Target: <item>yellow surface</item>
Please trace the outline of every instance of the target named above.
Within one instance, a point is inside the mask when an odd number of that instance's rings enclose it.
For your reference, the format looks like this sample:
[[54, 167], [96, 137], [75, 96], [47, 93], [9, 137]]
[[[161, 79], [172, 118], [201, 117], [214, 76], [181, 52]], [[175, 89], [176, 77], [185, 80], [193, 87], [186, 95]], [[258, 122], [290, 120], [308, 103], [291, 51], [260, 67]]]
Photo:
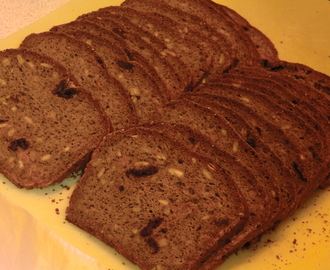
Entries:
[[[251, 23], [269, 36], [276, 46], [282, 59], [289, 61], [306, 64], [315, 69], [330, 75], [330, 2], [326, 0], [224, 0], [216, 2], [229, 6], [247, 18]], [[276, 232], [264, 236], [262, 241], [255, 250], [245, 251], [232, 256], [219, 270], [311, 270], [330, 270], [330, 189], [319, 191], [290, 218], [279, 227]], [[118, 270], [139, 269], [131, 264], [113, 250], [74, 226], [64, 221], [64, 215], [68, 200], [76, 182], [76, 179], [69, 179], [58, 185], [40, 190], [20, 190], [13, 186], [10, 182], [0, 175], [0, 192], [20, 205], [57, 234], [84, 252], [90, 255], [112, 270]], [[117, 5], [122, 1], [100, 0], [73, 0], [73, 1], [31, 25], [9, 37], [0, 41], [0, 49], [13, 48], [17, 47], [23, 38], [30, 33], [45, 31], [54, 25], [71, 21], [81, 14], [108, 5]]]

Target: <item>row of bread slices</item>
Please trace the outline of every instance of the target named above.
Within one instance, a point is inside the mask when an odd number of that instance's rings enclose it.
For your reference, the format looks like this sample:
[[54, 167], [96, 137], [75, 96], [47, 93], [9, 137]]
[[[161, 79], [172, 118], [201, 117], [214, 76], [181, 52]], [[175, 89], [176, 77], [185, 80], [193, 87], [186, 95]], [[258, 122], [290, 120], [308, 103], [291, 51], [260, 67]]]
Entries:
[[[268, 39], [232, 10], [209, 1], [159, 1], [142, 1], [126, 0], [121, 7], [109, 7], [83, 15], [71, 23], [53, 27], [50, 32], [29, 35], [23, 42], [21, 48], [52, 57], [66, 67], [83, 87], [90, 91], [100, 102], [116, 132], [109, 134], [95, 152], [73, 197], [68, 213], [69, 220], [112, 246], [143, 269], [212, 269], [225, 260], [226, 255], [250, 242], [292, 213], [317, 187], [326, 185], [329, 172], [329, 114], [328, 77], [305, 66], [278, 61], [276, 51]], [[33, 163], [35, 152], [28, 152], [37, 141], [29, 142], [28, 147], [17, 138], [22, 145], [15, 151], [16, 167], [27, 161]], [[60, 149], [79, 149], [71, 142], [60, 140]], [[50, 164], [42, 169], [54, 173], [54, 164], [50, 158], [42, 161]], [[69, 137], [80, 133], [74, 128], [66, 131]], [[137, 124], [141, 126], [122, 131], [118, 130]], [[91, 146], [88, 142], [83, 155]], [[24, 69], [29, 66], [24, 60]], [[43, 153], [41, 157], [50, 157]], [[33, 170], [29, 175], [37, 174]]]
[[[73, 74], [77, 78], [79, 83], [99, 95], [103, 94], [102, 105], [111, 119], [114, 129], [118, 129], [137, 122], [144, 122], [149, 119], [151, 112], [157, 111], [158, 107], [170, 100], [177, 98], [182, 92], [193, 88], [201, 82], [208, 74], [221, 73], [237, 65], [254, 64], [259, 58], [276, 59], [277, 54], [271, 42], [259, 32], [254, 33], [248, 24], [243, 28], [239, 23], [235, 23], [222, 9], [207, 14], [200, 1], [186, 1], [195, 7], [192, 11], [174, 8], [176, 1], [166, 2], [158, 1], [132, 1], [124, 2], [121, 7], [110, 6], [97, 11], [85, 14], [70, 23], [53, 27], [51, 31], [28, 36], [21, 45], [21, 48], [29, 49], [54, 58], [65, 65]], [[247, 33], [251, 32], [264, 46], [255, 45]], [[205, 23], [205, 17], [214, 20]], [[205, 1], [211, 6], [216, 5], [212, 2]], [[117, 113], [120, 105], [122, 113]], [[125, 102], [128, 95], [131, 99]], [[210, 24], [214, 22], [218, 20], [218, 24]]]

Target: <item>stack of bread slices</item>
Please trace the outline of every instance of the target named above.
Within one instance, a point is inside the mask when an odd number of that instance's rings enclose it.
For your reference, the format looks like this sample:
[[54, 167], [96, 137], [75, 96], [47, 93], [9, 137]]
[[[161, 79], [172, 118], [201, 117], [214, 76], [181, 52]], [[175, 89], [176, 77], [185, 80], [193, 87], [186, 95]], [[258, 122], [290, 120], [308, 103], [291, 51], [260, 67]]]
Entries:
[[209, 0], [126, 0], [119, 6], [110, 6], [82, 15], [70, 23], [55, 26], [48, 31], [27, 36], [18, 48], [0, 52], [0, 113], [1, 172], [16, 185], [23, 188], [45, 187], [61, 181], [72, 172], [83, 169], [84, 173], [73, 193], [67, 212], [67, 220], [100, 239], [144, 270], [199, 270], [215, 269], [232, 253], [257, 241], [263, 233], [273, 229], [291, 214], [319, 187], [326, 187], [330, 182], [329, 120], [330, 116], [330, 77], [304, 65], [280, 60], [273, 44], [266, 36], [233, 10]]

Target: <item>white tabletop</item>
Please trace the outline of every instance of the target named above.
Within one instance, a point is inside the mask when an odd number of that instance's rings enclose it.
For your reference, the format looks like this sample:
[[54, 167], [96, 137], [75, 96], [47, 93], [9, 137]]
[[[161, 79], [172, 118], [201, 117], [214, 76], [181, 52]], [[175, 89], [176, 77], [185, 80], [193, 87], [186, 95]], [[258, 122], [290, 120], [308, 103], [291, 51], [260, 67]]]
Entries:
[[65, 4], [72, 0], [0, 0], [0, 40], [12, 34], [28, 25], [32, 23]]

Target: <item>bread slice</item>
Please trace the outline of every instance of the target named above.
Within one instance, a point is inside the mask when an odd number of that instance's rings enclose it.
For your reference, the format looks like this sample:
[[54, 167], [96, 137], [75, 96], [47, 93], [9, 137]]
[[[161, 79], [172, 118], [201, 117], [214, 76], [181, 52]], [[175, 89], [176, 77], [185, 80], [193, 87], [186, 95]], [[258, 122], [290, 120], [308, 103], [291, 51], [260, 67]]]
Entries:
[[[273, 214], [268, 220], [270, 225], [264, 222], [264, 226], [272, 226], [279, 221], [286, 218], [288, 212], [292, 212], [296, 207], [298, 194], [301, 187], [301, 179], [294, 174], [290, 172], [287, 166], [296, 160], [291, 157], [287, 158], [285, 152], [289, 144], [285, 141], [281, 140], [281, 133], [269, 125], [266, 125], [250, 111], [240, 104], [228, 99], [208, 94], [192, 94], [190, 95], [185, 95], [184, 98], [201, 106], [209, 109], [226, 121], [227, 125], [230, 125], [238, 134], [255, 152], [262, 159], [268, 159], [267, 170], [262, 167], [253, 168], [250, 163], [252, 161], [243, 161], [241, 156], [236, 156], [242, 163], [251, 166], [250, 170], [259, 178], [261, 178], [263, 185], [267, 186], [269, 190], [276, 190], [276, 186], [280, 187], [277, 191], [276, 203], [273, 207]], [[288, 178], [297, 180], [298, 185], [294, 180], [287, 181]], [[249, 115], [249, 120], [246, 119], [245, 115]], [[269, 175], [269, 171], [271, 173], [275, 180]], [[287, 207], [284, 212], [281, 207]], [[293, 154], [295, 148], [292, 147]], [[274, 188], [274, 183], [277, 183]], [[278, 168], [281, 168], [280, 172]]]
[[[162, 94], [167, 98], [171, 98], [169, 94], [183, 91], [184, 87], [178, 76], [175, 73], [173, 68], [168, 61], [164, 62], [159, 53], [158, 53], [147, 44], [140, 44], [136, 48], [128, 44], [124, 38], [89, 21], [76, 21], [52, 27], [50, 31], [71, 34], [82, 31], [109, 41], [111, 45], [122, 49], [130, 61], [133, 61], [141, 66], [148, 74], [162, 85], [168, 89], [164, 89]], [[139, 52], [135, 50], [139, 50]]]
[[217, 6], [221, 13], [225, 12], [231, 19], [234, 23], [241, 27], [254, 43], [259, 54], [262, 59], [272, 60], [270, 61], [278, 60], [278, 52], [271, 40], [263, 33], [258, 29], [253, 26], [243, 17], [235, 11], [228, 7], [214, 2]]
[[192, 75], [192, 80], [193, 86], [197, 85], [206, 75], [211, 68], [213, 59], [211, 57], [212, 52], [207, 47], [208, 45], [204, 43], [202, 45], [202, 40], [195, 40], [178, 31], [174, 26], [175, 22], [171, 19], [160, 16], [152, 16], [152, 14], [147, 13], [128, 8], [115, 6], [112, 6], [101, 9], [91, 15], [101, 18], [113, 18], [113, 15], [121, 16], [128, 20], [133, 24], [143, 30], [153, 35], [165, 44], [167, 49], [173, 51], [175, 55], [185, 63]]
[[151, 74], [139, 63], [135, 61], [131, 61], [123, 49], [110, 42], [106, 39], [97, 36], [84, 31], [78, 31], [67, 32], [67, 34], [83, 42], [88, 43], [91, 47], [102, 59], [109, 75], [118, 80], [129, 95], [134, 105], [136, 114], [139, 122], [145, 122], [149, 120], [152, 114], [158, 111], [158, 108], [168, 101], [168, 92], [166, 87], [158, 76], [157, 74]]
[[304, 84], [308, 85], [321, 93], [323, 93], [325, 98], [329, 100], [330, 98], [330, 77], [326, 74], [315, 70], [305, 65], [298, 63], [293, 63], [281, 60], [279, 61], [269, 61], [265, 60], [261, 62], [261, 67], [271, 72], [281, 74], [297, 81]]
[[216, 93], [222, 96], [231, 98], [242, 104], [242, 106], [247, 106], [251, 111], [256, 113], [270, 123], [272, 123], [280, 129], [290, 141], [292, 145], [296, 145], [300, 151], [299, 152], [300, 157], [296, 163], [291, 164], [293, 169], [300, 177], [301, 181], [310, 183], [315, 176], [322, 167], [326, 158], [326, 152], [324, 147], [324, 143], [319, 137], [318, 133], [309, 126], [306, 122], [299, 118], [299, 114], [295, 115], [292, 111], [282, 109], [269, 98], [251, 89], [242, 88], [233, 86], [219, 85], [210, 86], [204, 85], [195, 91], [198, 90]]
[[[330, 77], [322, 72], [319, 72], [305, 65], [297, 63], [292, 63], [281, 60], [282, 61], [262, 61], [261, 67], [270, 72], [280, 74], [309, 87], [309, 94], [314, 97], [318, 96], [319, 100], [320, 101], [327, 104], [323, 108], [325, 108], [325, 116], [330, 119], [329, 109], [330, 93]], [[330, 162], [329, 158], [325, 159], [326, 165], [325, 169], [320, 174], [319, 179], [324, 179], [321, 184], [323, 188], [330, 185]]]
[[[216, 68], [223, 71], [228, 69], [232, 62], [226, 51], [215, 41], [201, 34], [201, 29], [195, 29], [195, 28], [172, 19], [164, 14], [149, 11], [147, 12], [133, 9], [126, 7], [111, 7], [110, 12], [119, 13], [124, 15], [127, 14], [132, 21], [141, 27], [149, 31], [166, 42], [169, 48], [173, 48], [173, 50], [177, 52], [181, 59], [185, 61], [191, 68], [193, 72], [198, 79], [197, 83]], [[200, 75], [196, 71], [202, 71], [205, 73]], [[179, 45], [180, 49], [179, 49], [174, 45]], [[194, 64], [190, 59], [194, 59]]]
[[212, 25], [219, 33], [225, 36], [233, 47], [233, 49], [239, 61], [238, 65], [251, 65], [255, 64], [260, 57], [255, 45], [247, 34], [243, 29], [239, 27], [229, 19], [226, 13], [222, 13], [215, 7], [213, 2], [209, 0], [169, 0], [165, 2], [171, 6], [182, 10], [198, 17], [205, 21], [208, 25]]
[[65, 34], [52, 32], [45, 32], [37, 34], [31, 34], [25, 38], [19, 48], [34, 51], [46, 56], [51, 57], [66, 67], [78, 81], [82, 85], [95, 96], [99, 99], [102, 106], [110, 120], [115, 130], [120, 129], [135, 124], [137, 120], [133, 104], [128, 94], [123, 88], [121, 84], [115, 79], [109, 75], [100, 56], [95, 53], [89, 45]]
[[[289, 92], [293, 90], [291, 86], [292, 84], [282, 87], [266, 79], [255, 80], [251, 71], [248, 77], [239, 76], [239, 77], [227, 74], [212, 80], [209, 84], [222, 87], [232, 87], [237, 88], [237, 95], [242, 94], [241, 99], [244, 99], [244, 93], [252, 93], [253, 96], [264, 97], [276, 104], [279, 110], [283, 110], [287, 115], [291, 113], [295, 114], [295, 119], [300, 121], [305, 126], [314, 132], [315, 136], [319, 138], [319, 142], [324, 140], [323, 147], [327, 147], [329, 142], [326, 128], [328, 121], [325, 116], [318, 110], [322, 108], [311, 109], [311, 103], [309, 102], [298, 101], [303, 92], [297, 92], [294, 94], [298, 95], [298, 99]], [[278, 119], [274, 117], [274, 123], [282, 121], [284, 119]]]
[[29, 189], [46, 187], [60, 182], [71, 173], [80, 170], [88, 160], [92, 150], [97, 147], [101, 140], [110, 130], [110, 125], [105, 114], [100, 105], [92, 96], [79, 85], [74, 77], [61, 65], [50, 59], [31, 52], [15, 49], [0, 51], [0, 145], [1, 149], [0, 162], [0, 171], [19, 188]]
[[263, 88], [257, 87], [262, 91], [266, 89], [268, 94], [279, 96], [283, 99], [287, 100], [292, 106], [297, 107], [310, 117], [314, 118], [313, 124], [319, 129], [327, 129], [329, 120], [327, 114], [329, 114], [328, 107], [330, 106], [330, 102], [325, 98], [323, 94], [313, 88], [299, 82], [291, 79], [278, 73], [271, 72], [260, 68], [248, 68], [242, 67], [238, 69], [232, 69], [230, 73], [223, 74], [222, 76], [210, 76], [207, 80], [208, 83], [217, 83], [220, 81], [224, 83], [229, 83], [237, 85], [241, 85], [256, 84], [264, 86]]
[[[188, 13], [176, 8], [173, 8], [164, 1], [160, 0], [126, 0], [120, 5], [122, 6], [146, 12], [164, 15], [173, 20], [180, 25], [182, 31], [185, 35], [190, 29], [194, 29], [194, 37], [198, 38], [198, 42], [209, 43], [216, 43], [217, 48], [209, 53], [214, 54], [213, 69], [208, 72], [213, 73], [215, 69], [219, 73], [226, 71], [236, 64], [237, 59], [233, 51], [232, 46], [224, 36], [219, 34], [213, 27], [205, 23], [201, 18]], [[199, 34], [195, 35], [196, 31]]]
[[[174, 84], [172, 93], [170, 92], [172, 98], [175, 98], [181, 94], [185, 88], [192, 88], [192, 80], [193, 80], [191, 72], [186, 64], [176, 55], [174, 51], [169, 49], [166, 44], [147, 31], [145, 31], [132, 23], [126, 18], [112, 13], [111, 18], [107, 18], [96, 16], [94, 12], [82, 15], [76, 19], [79, 21], [86, 21], [91, 22], [106, 29], [107, 30], [112, 32], [123, 39], [129, 47], [138, 52], [146, 58], [150, 60], [158, 73], [163, 74], [169, 84], [172, 77], [174, 78], [173, 82]], [[172, 73], [172, 69], [174, 70], [174, 74]]]
[[143, 124], [143, 127], [157, 130], [163, 133], [167, 136], [176, 140], [182, 143], [192, 151], [206, 157], [211, 160], [217, 165], [225, 170], [232, 178], [235, 182], [245, 198], [249, 209], [249, 214], [247, 223], [243, 229], [239, 233], [232, 237], [230, 242], [217, 250], [218, 257], [221, 254], [227, 254], [236, 250], [241, 247], [250, 245], [250, 241], [254, 241], [263, 232], [273, 225], [276, 214], [276, 209], [279, 209], [279, 203], [269, 191], [274, 188], [273, 183], [264, 180], [264, 174], [262, 177], [246, 167], [237, 159], [226, 151], [215, 146], [212, 141], [196, 131], [193, 130], [188, 126], [180, 124], [156, 123]]
[[[274, 168], [274, 166], [278, 172], [278, 162], [275, 157], [271, 157], [271, 154], [268, 150], [263, 153], [261, 149], [258, 154], [253, 147], [253, 144], [246, 142], [226, 119], [222, 116], [217, 114], [212, 110], [210, 108], [204, 107], [192, 101], [185, 99], [180, 100], [169, 103], [164, 107], [154, 122], [161, 122], [173, 124], [180, 124], [188, 126], [195, 131], [210, 139], [215, 146], [232, 155], [242, 163], [246, 167], [251, 170], [264, 179], [264, 182], [270, 184], [269, 191], [277, 200], [281, 201], [281, 193], [280, 188], [276, 179], [272, 177], [272, 174], [276, 176], [275, 171], [270, 174], [266, 168]], [[289, 198], [294, 194], [288, 194]], [[275, 165], [272, 166], [273, 161]], [[289, 207], [294, 207], [290, 205]]]
[[[328, 112], [328, 107], [330, 103], [326, 100], [322, 94], [305, 85], [303, 85], [279, 74], [275, 74], [271, 72], [266, 72], [259, 68], [250, 69], [242, 68], [238, 70], [233, 70], [229, 73], [215, 79], [209, 78], [209, 82], [211, 84], [213, 80], [215, 84], [220, 82], [226, 84], [240, 86], [240, 87], [257, 89], [261, 93], [265, 95], [270, 96], [282, 107], [296, 112], [298, 117], [303, 118], [307, 124], [317, 132], [324, 142], [326, 149], [330, 142], [329, 138], [330, 130], [329, 120], [326, 116]], [[325, 175], [317, 175], [318, 181], [312, 181], [313, 184], [316, 184], [324, 179]], [[330, 151], [325, 149], [325, 153]]]
[[144, 270], [159, 269], [181, 269], [192, 270], [198, 269], [198, 265], [209, 253], [223, 245], [229, 238], [242, 229], [246, 221], [247, 209], [245, 201], [234, 183], [226, 173], [208, 160], [192, 153], [175, 141], [154, 130], [136, 127], [127, 130], [119, 131], [109, 134], [95, 152], [70, 200], [66, 218], [71, 222], [102, 240]]

